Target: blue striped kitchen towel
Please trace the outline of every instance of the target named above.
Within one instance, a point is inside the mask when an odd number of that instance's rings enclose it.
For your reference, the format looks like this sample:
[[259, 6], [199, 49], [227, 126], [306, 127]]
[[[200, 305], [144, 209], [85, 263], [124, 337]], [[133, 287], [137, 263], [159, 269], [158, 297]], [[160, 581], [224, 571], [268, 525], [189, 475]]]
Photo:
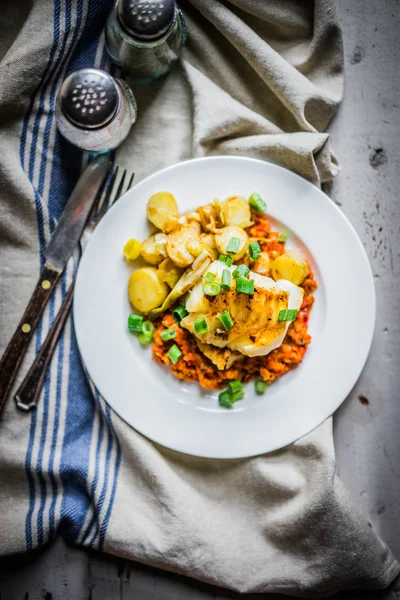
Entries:
[[[398, 566], [387, 548], [353, 507], [335, 474], [335, 461], [330, 420], [292, 446], [270, 455], [241, 460], [218, 461], [190, 457], [156, 446], [133, 430], [114, 414], [86, 377], [79, 357], [71, 317], [55, 353], [37, 412], [20, 414], [9, 400], [0, 425], [0, 549], [2, 554], [35, 550], [59, 533], [69, 542], [117, 554], [242, 591], [277, 592], [322, 597], [345, 587], [385, 587], [397, 574]], [[189, 157], [210, 154], [242, 154], [270, 160], [287, 166], [318, 184], [334, 177], [339, 169], [325, 130], [343, 95], [343, 54], [341, 33], [333, 0], [262, 2], [250, 0], [182, 0], [190, 37], [182, 60], [167, 77], [150, 85], [133, 85], [139, 108], [139, 119], [115, 161], [142, 177], [157, 169]], [[0, 24], [0, 133], [1, 139], [0, 176], [0, 344], [3, 351], [23, 311], [44, 260], [44, 250], [80, 172], [82, 156], [58, 136], [54, 117], [55, 99], [63, 79], [75, 69], [92, 66], [109, 69], [102, 31], [113, 0], [34, 0], [30, 3], [8, 3]], [[22, 372], [37, 352], [61, 303], [79, 260], [78, 251], [70, 262], [44, 314]]]

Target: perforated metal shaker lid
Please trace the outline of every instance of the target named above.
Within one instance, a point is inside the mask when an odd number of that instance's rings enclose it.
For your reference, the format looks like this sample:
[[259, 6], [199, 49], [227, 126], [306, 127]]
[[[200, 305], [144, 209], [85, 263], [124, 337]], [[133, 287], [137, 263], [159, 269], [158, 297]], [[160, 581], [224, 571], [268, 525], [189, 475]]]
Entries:
[[121, 24], [129, 34], [136, 38], [144, 40], [154, 40], [164, 35], [171, 27], [175, 19], [175, 0], [119, 0], [118, 4], [117, 13]]
[[85, 128], [99, 128], [107, 124], [114, 116], [118, 108], [119, 102], [119, 96], [116, 84], [112, 76], [105, 72], [97, 69], [87, 68], [76, 71], [67, 77], [63, 83], [60, 92], [61, 108], [66, 118], [77, 126]]

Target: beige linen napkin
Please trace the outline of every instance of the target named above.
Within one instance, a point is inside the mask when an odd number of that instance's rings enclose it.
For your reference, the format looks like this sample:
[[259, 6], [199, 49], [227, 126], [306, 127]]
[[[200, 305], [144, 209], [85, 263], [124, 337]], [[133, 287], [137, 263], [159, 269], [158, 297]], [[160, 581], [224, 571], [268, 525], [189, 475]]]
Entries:
[[[385, 587], [398, 574], [398, 564], [353, 506], [336, 475], [331, 419], [291, 446], [268, 455], [239, 460], [209, 460], [183, 455], [155, 445], [125, 424], [96, 393], [91, 394], [79, 362], [72, 325], [68, 322], [36, 415], [17, 414], [11, 401], [0, 425], [0, 534], [2, 554], [33, 549], [59, 532], [71, 542], [100, 549], [240, 591], [277, 592], [318, 598], [342, 589]], [[342, 97], [343, 79], [342, 40], [334, 3], [329, 0], [193, 0], [181, 2], [190, 34], [183, 58], [170, 75], [148, 86], [131, 83], [139, 105], [139, 119], [124, 147], [118, 152], [116, 162], [136, 171], [137, 181], [160, 168], [189, 157], [216, 154], [238, 154], [270, 160], [293, 170], [318, 185], [336, 175], [339, 166], [330, 148], [326, 128]], [[1, 209], [0, 312], [1, 351], [5, 348], [37, 278], [41, 253], [78, 173], [81, 158], [57, 137], [53, 115], [55, 94], [67, 72], [82, 66], [104, 66], [104, 43], [100, 33], [111, 2], [97, 0], [33, 1], [31, 10], [9, 10], [0, 24], [3, 56], [0, 66], [1, 153], [0, 205]], [[38, 333], [38, 347], [61, 301], [73, 269], [73, 261]]]

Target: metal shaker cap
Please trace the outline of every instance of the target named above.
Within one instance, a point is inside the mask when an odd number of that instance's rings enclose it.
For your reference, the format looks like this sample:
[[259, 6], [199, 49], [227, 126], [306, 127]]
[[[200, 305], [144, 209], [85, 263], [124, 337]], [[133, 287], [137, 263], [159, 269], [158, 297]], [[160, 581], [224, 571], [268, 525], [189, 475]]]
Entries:
[[76, 71], [67, 77], [63, 83], [60, 92], [60, 101], [62, 110], [67, 119], [79, 127], [93, 129], [101, 127], [111, 121], [117, 111], [119, 103], [119, 96], [115, 81], [108, 73], [97, 69], [87, 68]]
[[123, 28], [134, 37], [144, 41], [154, 40], [163, 36], [171, 27], [175, 20], [175, 0], [119, 0], [117, 10], [119, 20]]

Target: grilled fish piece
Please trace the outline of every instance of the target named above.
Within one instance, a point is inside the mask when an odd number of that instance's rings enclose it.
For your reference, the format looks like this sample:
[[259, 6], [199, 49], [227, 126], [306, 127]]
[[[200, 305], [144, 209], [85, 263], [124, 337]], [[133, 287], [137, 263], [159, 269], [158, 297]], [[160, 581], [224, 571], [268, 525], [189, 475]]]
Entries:
[[[186, 304], [189, 314], [181, 321], [181, 325], [187, 329], [203, 343], [223, 348], [227, 347], [232, 350], [250, 356], [258, 356], [265, 355], [281, 345], [290, 323], [286, 322], [278, 322], [278, 316], [281, 309], [299, 309], [303, 298], [304, 290], [286, 280], [280, 280], [276, 282], [270, 278], [251, 272], [248, 276], [254, 280], [255, 288], [254, 295], [236, 293], [233, 276], [231, 290], [223, 291], [216, 296], [206, 296], [203, 292], [203, 281], [199, 281], [190, 292]], [[235, 266], [228, 268], [224, 262], [214, 261], [207, 271], [216, 275], [215, 281], [220, 282], [223, 270], [229, 268], [233, 273]], [[228, 310], [234, 322], [233, 326], [228, 332], [224, 329], [218, 317], [224, 310]], [[199, 334], [194, 330], [194, 321], [203, 316], [207, 321], [209, 329], [207, 333]]]

